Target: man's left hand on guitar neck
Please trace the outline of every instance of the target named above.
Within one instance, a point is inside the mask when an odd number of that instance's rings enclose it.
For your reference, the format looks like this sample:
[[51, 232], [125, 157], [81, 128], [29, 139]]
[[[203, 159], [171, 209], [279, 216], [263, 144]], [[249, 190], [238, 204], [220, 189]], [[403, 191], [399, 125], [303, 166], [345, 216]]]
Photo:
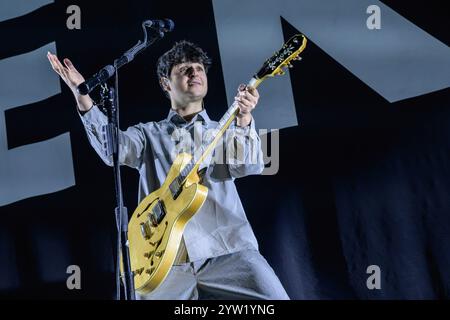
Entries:
[[235, 101], [237, 101], [240, 110], [236, 117], [236, 122], [237, 126], [242, 127], [246, 127], [251, 123], [252, 117], [251, 112], [256, 106], [258, 102], [259, 98], [259, 94], [256, 88], [248, 86], [241, 84], [238, 89], [238, 93], [235, 97]]

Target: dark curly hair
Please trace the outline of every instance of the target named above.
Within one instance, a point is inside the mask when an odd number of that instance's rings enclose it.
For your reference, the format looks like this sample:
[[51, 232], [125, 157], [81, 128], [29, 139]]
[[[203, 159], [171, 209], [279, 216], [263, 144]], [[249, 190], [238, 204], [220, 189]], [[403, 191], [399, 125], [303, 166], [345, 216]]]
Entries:
[[169, 95], [164, 89], [161, 84], [161, 77], [170, 78], [170, 74], [173, 67], [178, 64], [186, 62], [194, 62], [203, 64], [206, 74], [211, 65], [212, 61], [204, 51], [199, 47], [191, 42], [184, 40], [175, 43], [170, 50], [165, 53], [158, 59], [157, 66], [157, 74], [160, 85], [167, 97]]

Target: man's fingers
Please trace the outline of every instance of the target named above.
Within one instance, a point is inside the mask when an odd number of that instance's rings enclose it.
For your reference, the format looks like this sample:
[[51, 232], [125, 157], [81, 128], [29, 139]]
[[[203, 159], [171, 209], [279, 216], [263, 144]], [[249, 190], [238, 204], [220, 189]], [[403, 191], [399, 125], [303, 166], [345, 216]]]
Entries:
[[258, 101], [258, 97], [255, 96], [246, 91], [243, 91], [238, 93], [238, 97], [240, 97], [246, 100], [255, 105], [256, 105]]
[[72, 63], [68, 58], [66, 58], [63, 60], [65, 65], [68, 69], [70, 69], [74, 70], [75, 68]]
[[259, 98], [259, 93], [256, 88], [249, 86], [247, 86], [247, 92], [248, 92], [253, 96], [257, 98]]
[[48, 54], [48, 57], [54, 70], [59, 73], [60, 73], [60, 69], [56, 60], [55, 61], [55, 57], [51, 54]]
[[259, 93], [255, 87], [249, 86], [244, 84], [240, 84], [238, 88], [238, 95], [242, 93], [249, 93], [249, 94], [257, 99], [259, 98]]
[[254, 109], [258, 101], [259, 96], [256, 89], [252, 87], [246, 86], [242, 84], [241, 84], [238, 89], [238, 93], [235, 99], [238, 103], [239, 109], [240, 107], [240, 112], [244, 114], [249, 113]]
[[253, 107], [252, 103], [249, 100], [237, 97], [235, 99], [238, 103], [240, 107], [248, 108], [252, 109]]
[[256, 105], [257, 102], [255, 98], [251, 96], [247, 95], [241, 95], [240, 98], [242, 102], [245, 102], [245, 104], [250, 106], [252, 105]]
[[249, 107], [245, 106], [240, 103], [237, 105], [239, 105], [240, 111], [241, 114], [245, 114], [250, 113], [252, 109]]
[[240, 84], [238, 88], [238, 91], [244, 91], [245, 90], [247, 86], [244, 84]]
[[55, 62], [53, 60], [52, 62], [52, 67], [55, 72], [60, 76], [62, 76], [62, 72]]
[[62, 65], [62, 64], [59, 60], [56, 55], [51, 55], [51, 56], [56, 67], [56, 70], [59, 75], [64, 78], [67, 78], [69, 70], [69, 69]]
[[59, 60], [56, 55], [52, 54], [50, 54], [50, 56], [53, 62], [54, 63], [58, 70], [62, 71], [64, 68], [64, 67]]
[[54, 60], [51, 54], [48, 51], [47, 57], [54, 71], [58, 73], [59, 75], [59, 71], [57, 65]]
[[65, 72], [63, 73], [65, 74], [66, 69], [55, 55], [54, 58], [54, 59], [58, 67], [61, 71], [61, 72]]

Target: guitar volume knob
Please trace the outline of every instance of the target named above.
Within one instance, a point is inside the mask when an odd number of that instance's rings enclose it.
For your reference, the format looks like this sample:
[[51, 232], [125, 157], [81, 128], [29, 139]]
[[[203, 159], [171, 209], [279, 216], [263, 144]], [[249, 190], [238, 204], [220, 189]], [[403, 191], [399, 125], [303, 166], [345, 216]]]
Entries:
[[148, 259], [153, 255], [154, 251], [149, 251], [151, 252], [146, 252], [144, 253], [144, 257]]
[[164, 251], [165, 250], [162, 250], [155, 253], [156, 258], [157, 257], [161, 257], [163, 255]]

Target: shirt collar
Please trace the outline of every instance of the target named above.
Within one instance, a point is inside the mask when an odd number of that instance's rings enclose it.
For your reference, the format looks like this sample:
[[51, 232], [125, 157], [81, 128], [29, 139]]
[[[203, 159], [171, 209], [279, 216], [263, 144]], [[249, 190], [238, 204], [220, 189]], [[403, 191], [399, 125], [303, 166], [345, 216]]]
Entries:
[[[171, 108], [167, 117], [167, 121], [174, 123], [176, 125], [181, 125], [188, 124], [188, 122], [175, 111]], [[192, 118], [191, 122], [200, 121], [204, 123], [209, 124], [211, 120], [210, 119], [205, 109], [203, 107], [202, 111], [197, 114]]]

